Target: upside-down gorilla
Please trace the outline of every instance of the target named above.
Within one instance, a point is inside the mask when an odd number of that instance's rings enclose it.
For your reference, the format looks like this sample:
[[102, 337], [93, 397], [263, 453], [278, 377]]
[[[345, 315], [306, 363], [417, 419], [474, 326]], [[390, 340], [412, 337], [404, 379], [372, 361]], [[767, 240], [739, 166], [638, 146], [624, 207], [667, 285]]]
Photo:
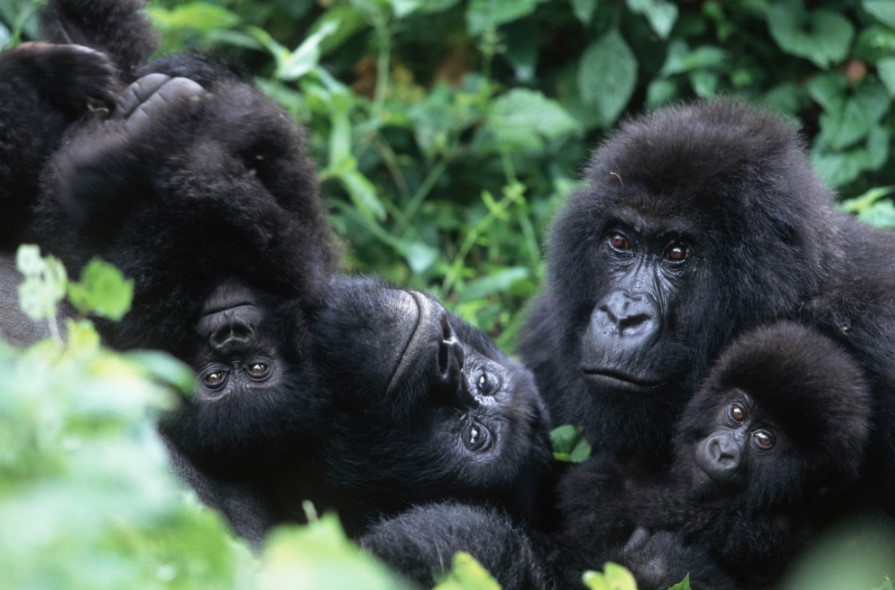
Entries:
[[736, 334], [768, 321], [789, 318], [810, 324], [842, 343], [858, 359], [872, 386], [873, 431], [862, 492], [872, 505], [895, 513], [895, 394], [895, 235], [865, 226], [833, 210], [833, 195], [817, 178], [795, 129], [781, 119], [738, 102], [720, 99], [660, 110], [622, 125], [595, 153], [584, 175], [588, 184], [573, 195], [555, 220], [548, 243], [548, 280], [521, 335], [520, 350], [524, 361], [532, 368], [555, 422], [580, 424], [594, 446], [655, 463], [668, 463], [672, 429], [686, 402], [705, 377], [715, 356]]

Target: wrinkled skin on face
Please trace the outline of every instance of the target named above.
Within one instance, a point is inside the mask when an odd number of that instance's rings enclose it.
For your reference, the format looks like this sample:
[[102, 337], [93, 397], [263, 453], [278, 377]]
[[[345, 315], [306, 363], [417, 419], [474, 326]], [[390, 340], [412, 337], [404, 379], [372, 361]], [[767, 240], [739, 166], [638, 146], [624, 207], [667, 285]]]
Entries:
[[445, 310], [438, 302], [423, 293], [395, 289], [374, 281], [346, 278], [335, 281], [311, 327], [315, 350], [314, 363], [333, 393], [333, 430], [326, 443], [327, 484], [333, 488], [341, 517], [350, 530], [364, 525], [369, 516], [393, 513], [413, 504], [447, 498], [502, 505], [516, 517], [531, 517], [539, 484], [550, 462], [546, 412], [528, 371], [504, 355], [487, 337]]

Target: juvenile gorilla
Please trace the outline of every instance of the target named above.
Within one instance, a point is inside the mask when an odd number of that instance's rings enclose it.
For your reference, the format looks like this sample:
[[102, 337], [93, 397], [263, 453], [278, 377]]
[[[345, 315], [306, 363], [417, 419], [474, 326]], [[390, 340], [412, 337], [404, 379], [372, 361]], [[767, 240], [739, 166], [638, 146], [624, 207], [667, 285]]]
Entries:
[[566, 582], [572, 585], [585, 569], [599, 567], [607, 561], [619, 561], [634, 570], [641, 588], [668, 588], [689, 572], [695, 587], [767, 588], [777, 582], [790, 560], [803, 548], [837, 505], [842, 491], [858, 477], [869, 433], [870, 397], [860, 368], [838, 345], [813, 330], [789, 322], [759, 328], [735, 340], [721, 355], [703, 386], [684, 409], [674, 440], [674, 461], [667, 473], [641, 472], [603, 455], [573, 471], [562, 481], [560, 495], [565, 527], [555, 559]]
[[779, 118], [736, 102], [722, 99], [663, 109], [623, 125], [596, 151], [586, 171], [587, 186], [575, 193], [555, 219], [548, 245], [548, 281], [521, 333], [519, 347], [524, 361], [533, 371], [556, 424], [580, 424], [593, 446], [654, 464], [668, 462], [673, 424], [720, 350], [737, 334], [768, 321], [790, 318], [806, 322], [845, 345], [858, 360], [872, 385], [874, 436], [868, 449], [873, 505], [895, 512], [895, 432], [890, 417], [895, 414], [895, 265], [895, 235], [860, 224], [834, 211], [832, 193], [817, 180], [796, 131]]

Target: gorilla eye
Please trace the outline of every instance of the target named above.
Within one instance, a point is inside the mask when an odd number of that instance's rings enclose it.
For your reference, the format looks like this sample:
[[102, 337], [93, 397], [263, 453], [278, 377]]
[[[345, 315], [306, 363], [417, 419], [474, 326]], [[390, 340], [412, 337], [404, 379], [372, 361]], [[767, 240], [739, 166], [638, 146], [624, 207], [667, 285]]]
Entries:
[[611, 232], [608, 237], [608, 243], [614, 250], [621, 251], [628, 251], [632, 249], [632, 245], [629, 239], [623, 234], [619, 232]]
[[213, 390], [220, 389], [225, 383], [227, 379], [227, 371], [219, 370], [206, 374], [202, 380], [203, 384], [208, 388]]
[[491, 437], [488, 430], [474, 421], [470, 420], [464, 428], [461, 435], [463, 444], [469, 451], [476, 452], [482, 452], [487, 450], [491, 445]]
[[767, 450], [773, 447], [776, 441], [772, 433], [766, 430], [757, 430], [752, 435], [752, 439], [757, 447], [763, 450]]
[[253, 379], [262, 379], [266, 377], [270, 372], [270, 367], [266, 363], [260, 362], [254, 362], [247, 365], [246, 370], [249, 376]]
[[486, 371], [481, 371], [478, 376], [476, 382], [476, 389], [478, 394], [485, 396], [490, 396], [495, 394], [499, 387], [499, 379]]
[[666, 260], [673, 263], [683, 262], [686, 258], [688, 254], [688, 249], [686, 245], [678, 241], [674, 241], [666, 248], [665, 255]]
[[746, 413], [745, 409], [740, 403], [734, 403], [730, 405], [728, 412], [729, 417], [735, 422], [739, 423], [744, 421], [746, 418]]

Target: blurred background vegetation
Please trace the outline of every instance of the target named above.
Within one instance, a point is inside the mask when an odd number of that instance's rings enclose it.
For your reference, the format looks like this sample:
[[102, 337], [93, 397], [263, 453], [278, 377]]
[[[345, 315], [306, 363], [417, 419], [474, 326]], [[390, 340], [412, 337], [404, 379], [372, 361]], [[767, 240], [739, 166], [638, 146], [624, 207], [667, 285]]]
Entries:
[[[802, 126], [818, 172], [840, 193], [843, 208], [876, 225], [895, 227], [895, 169], [891, 147], [895, 123], [895, 3], [891, 0], [738, 0], [211, 0], [196, 2], [149, 0], [149, 13], [163, 34], [164, 52], [203, 48], [235, 62], [305, 127], [335, 227], [345, 240], [346, 270], [375, 274], [402, 285], [433, 291], [452, 309], [511, 347], [527, 303], [543, 280], [542, 240], [553, 212], [572, 189], [590, 151], [621, 118], [681, 100], [724, 94], [741, 96], [791, 117]], [[70, 325], [68, 342], [45, 343], [24, 353], [0, 348], [0, 588], [155, 588], [341, 587], [394, 588], [400, 584], [375, 562], [360, 555], [331, 519], [278, 535], [259, 559], [227, 534], [220, 520], [183, 496], [168, 470], [147, 410], [172, 404], [170, 390], [155, 383], [179, 371], [157, 357], [123, 357], [101, 349], [89, 324]], [[893, 588], [879, 560], [860, 543], [843, 564], [826, 554], [806, 566], [812, 588]], [[35, 38], [34, 0], [0, 0], [0, 47]], [[444, 588], [494, 588], [475, 567], [455, 572]], [[846, 582], [831, 571], [864, 577]]]
[[[430, 290], [447, 302], [448, 306], [510, 347], [527, 302], [542, 282], [542, 240], [553, 212], [572, 188], [589, 153], [620, 118], [681, 100], [724, 94], [741, 96], [792, 117], [803, 127], [818, 172], [841, 194], [846, 209], [878, 225], [895, 226], [892, 99], [895, 94], [895, 3], [890, 0], [717, 0], [672, 2], [665, 0], [215, 0], [200, 1], [149, 0], [149, 14], [163, 33], [165, 51], [207, 49], [238, 64], [308, 129], [309, 143], [338, 232], [346, 239], [346, 269], [378, 275], [402, 285]], [[33, 0], [0, 0], [0, 44], [35, 36]]]

